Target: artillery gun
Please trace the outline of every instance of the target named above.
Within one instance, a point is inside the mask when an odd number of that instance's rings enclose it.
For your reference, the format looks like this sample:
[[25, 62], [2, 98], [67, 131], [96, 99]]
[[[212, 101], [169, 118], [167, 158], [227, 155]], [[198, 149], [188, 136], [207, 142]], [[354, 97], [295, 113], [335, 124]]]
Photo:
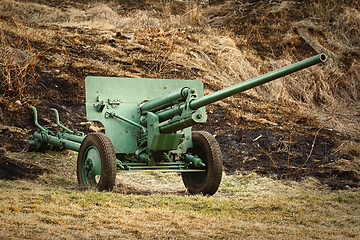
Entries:
[[61, 130], [57, 131], [42, 127], [37, 120], [37, 111], [33, 106], [35, 125], [39, 128], [28, 141], [32, 147], [39, 151], [46, 149], [51, 144], [61, 148], [67, 148], [78, 152], [77, 165], [77, 176], [79, 184], [85, 187], [98, 189], [100, 191], [111, 191], [114, 186], [117, 172], [143, 172], [150, 171], [173, 172], [180, 172], [185, 186], [191, 194], [215, 194], [220, 184], [222, 176], [222, 157], [220, 147], [216, 140], [210, 133], [203, 131], [192, 131], [191, 127], [197, 124], [206, 122], [207, 118], [205, 106], [214, 102], [322, 62], [326, 62], [326, 55], [320, 54], [313, 57], [221, 90], [204, 96], [202, 82], [198, 80], [180, 80], [104, 77], [98, 77], [90, 76], [85, 78], [86, 98], [86, 112], [88, 121], [100, 121], [105, 128], [105, 133], [91, 133], [86, 136], [80, 132], [75, 133], [71, 130], [60, 124], [58, 112], [54, 109], [57, 124]]

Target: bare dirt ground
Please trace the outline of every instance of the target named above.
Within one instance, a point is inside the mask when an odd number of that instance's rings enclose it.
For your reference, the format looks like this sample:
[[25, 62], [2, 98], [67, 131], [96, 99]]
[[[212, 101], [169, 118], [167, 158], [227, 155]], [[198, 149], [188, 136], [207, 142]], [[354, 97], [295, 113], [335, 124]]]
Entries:
[[[214, 48], [204, 46], [203, 42], [209, 32], [204, 26], [209, 26], [218, 34], [224, 34], [221, 40], [234, 39], [236, 51], [250, 51], [248, 62], [260, 72], [269, 70], [270, 57], [276, 60], [283, 58], [285, 52], [300, 59], [316, 54], [317, 45], [306, 42], [299, 31], [292, 25], [297, 36], [291, 41], [281, 41], [282, 37], [289, 35], [289, 29], [280, 27], [282, 18], [297, 21], [310, 16], [300, 11], [294, 16], [288, 16], [289, 12], [295, 12], [300, 3], [286, 7], [281, 1], [276, 5], [268, 6], [261, 1], [257, 3], [250, 1], [243, 5], [236, 1], [215, 1], [207, 7], [203, 6], [203, 13], [187, 18], [188, 23], [193, 27], [159, 28], [148, 23], [162, 17], [177, 16], [181, 19], [201, 9], [180, 1], [169, 2], [166, 8], [148, 1], [120, 1], [113, 3], [96, 4], [91, 1], [4, 1], [0, 20], [1, 24], [2, 44], [13, 43], [12, 47], [18, 47], [23, 54], [31, 52], [33, 59], [28, 65], [33, 67], [23, 79], [30, 79], [18, 92], [3, 83], [0, 100], [0, 134], [1, 138], [0, 179], [34, 178], [50, 171], [53, 159], [49, 157], [49, 163], [40, 165], [29, 158], [25, 161], [18, 155], [6, 154], [10, 152], [28, 152], [28, 144], [26, 140], [36, 129], [33, 122], [33, 113], [29, 106], [37, 106], [40, 124], [53, 127], [54, 117], [49, 108], [59, 109], [61, 123], [72, 129], [89, 133], [95, 129], [94, 124], [88, 123], [85, 116], [85, 103], [84, 80], [87, 75], [134, 77], [188, 79], [200, 79], [204, 81], [205, 92], [209, 93], [234, 83], [232, 79], [225, 83], [220, 81], [224, 76], [217, 70], [218, 76], [213, 78], [205, 66], [196, 65], [204, 54], [218, 66], [224, 65], [217, 56], [222, 54]], [[328, 98], [321, 92], [314, 94], [315, 103], [311, 105], [303, 95], [297, 104], [293, 100], [268, 98], [259, 92], [242, 93], [207, 107], [209, 123], [194, 127], [195, 130], [204, 129], [215, 135], [222, 149], [225, 172], [229, 174], [239, 171], [245, 173], [254, 172], [277, 179], [288, 178], [298, 180], [311, 175], [334, 189], [360, 187], [360, 138], [358, 97], [355, 93], [349, 97], [344, 94], [354, 90], [345, 88], [336, 94], [347, 103], [327, 105]], [[122, 25], [111, 28], [111, 16], [124, 17], [141, 16], [147, 10], [148, 26], [146, 30]], [[360, 57], [356, 47], [341, 55], [338, 65], [356, 77], [356, 68]], [[189, 46], [188, 58], [195, 64], [179, 61], [180, 57], [173, 58], [172, 52], [181, 51], [180, 46]], [[310, 76], [326, 74], [338, 77], [336, 84], [341, 85], [340, 77], [333, 72], [315, 70]], [[325, 33], [313, 27], [308, 27], [316, 36]], [[346, 7], [359, 10], [355, 2]], [[260, 14], [271, 10], [265, 20]], [[334, 51], [324, 40], [321, 44]], [[347, 107], [348, 111], [339, 112], [336, 110]], [[94, 14], [100, 20], [91, 22]], [[303, 11], [310, 7], [303, 4]], [[36, 82], [30, 81], [36, 74]], [[208, 18], [207, 25], [201, 25]], [[101, 19], [106, 19], [105, 24], [101, 23]], [[264, 60], [263, 66], [259, 59]], [[26, 5], [27, 11], [22, 10]]]

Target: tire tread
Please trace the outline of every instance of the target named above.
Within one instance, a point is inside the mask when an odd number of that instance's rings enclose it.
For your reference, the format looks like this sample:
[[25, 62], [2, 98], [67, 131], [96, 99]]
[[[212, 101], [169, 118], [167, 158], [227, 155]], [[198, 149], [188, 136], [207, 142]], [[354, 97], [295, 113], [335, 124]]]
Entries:
[[182, 175], [185, 186], [191, 194], [196, 194], [201, 193], [206, 196], [207, 194], [211, 195], [215, 194], [218, 189], [221, 182], [222, 176], [222, 156], [220, 147], [216, 139], [209, 133], [205, 131], [193, 131], [192, 134], [193, 142], [199, 143], [204, 149], [207, 155], [210, 154], [206, 161], [212, 161], [208, 165], [206, 181], [202, 186], [193, 186], [191, 183], [192, 173], [183, 173]]

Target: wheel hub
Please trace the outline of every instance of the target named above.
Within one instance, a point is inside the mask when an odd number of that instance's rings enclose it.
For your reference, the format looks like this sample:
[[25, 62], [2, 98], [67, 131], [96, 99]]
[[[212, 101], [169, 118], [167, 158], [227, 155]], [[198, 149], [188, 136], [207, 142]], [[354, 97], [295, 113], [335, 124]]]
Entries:
[[87, 177], [91, 179], [93, 174], [92, 172], [93, 168], [93, 163], [91, 159], [92, 158], [87, 158], [85, 162], [85, 174]]
[[98, 185], [100, 179], [101, 173], [101, 159], [100, 154], [97, 148], [93, 146], [91, 146], [87, 149], [86, 153], [83, 158], [83, 174], [86, 180], [86, 183], [90, 185]]

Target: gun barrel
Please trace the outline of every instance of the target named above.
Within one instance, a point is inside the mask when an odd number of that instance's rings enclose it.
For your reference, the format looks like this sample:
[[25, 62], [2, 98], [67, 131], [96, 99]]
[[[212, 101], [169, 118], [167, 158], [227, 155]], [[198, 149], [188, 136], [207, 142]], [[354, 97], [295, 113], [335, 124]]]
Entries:
[[[293, 64], [271, 72], [265, 74], [235, 85], [207, 95], [196, 99], [192, 100], [189, 105], [191, 109], [195, 110], [199, 108], [233, 95], [239, 93], [266, 83], [285, 76], [297, 71], [304, 69], [321, 62], [325, 62], [328, 57], [324, 54], [319, 54], [319, 55], [309, 58]], [[175, 112], [172, 108], [161, 112], [157, 113], [160, 121], [165, 121], [173, 117], [174, 117]], [[186, 106], [181, 104], [180, 108], [182, 109]]]
[[194, 110], [209, 104], [236, 94], [258, 86], [282, 77], [292, 73], [322, 62], [326, 61], [326, 54], [320, 54], [310, 58], [293, 64], [285, 67], [265, 74], [246, 81], [224, 89], [194, 100], [190, 103], [190, 107]]

